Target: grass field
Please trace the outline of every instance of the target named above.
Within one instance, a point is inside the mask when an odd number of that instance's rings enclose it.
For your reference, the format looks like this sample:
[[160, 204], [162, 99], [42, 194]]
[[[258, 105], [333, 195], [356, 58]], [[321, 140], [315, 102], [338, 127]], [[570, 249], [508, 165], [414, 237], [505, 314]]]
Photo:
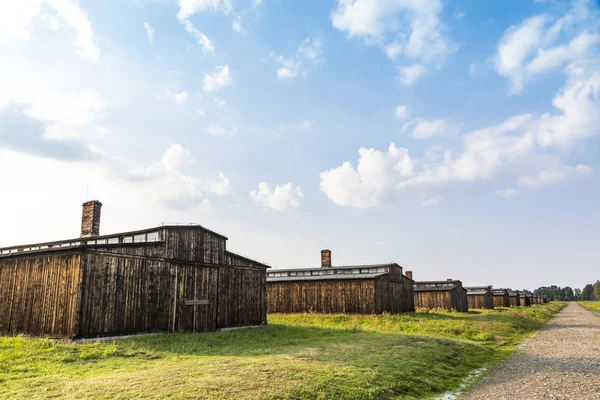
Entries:
[[577, 303], [588, 309], [593, 311], [600, 312], [600, 301], [583, 301]]
[[360, 399], [425, 398], [458, 388], [465, 377], [479, 368], [498, 362], [565, 305], [553, 303], [524, 308], [458, 313], [443, 312], [372, 316], [298, 314], [269, 316], [269, 326], [205, 334], [169, 334], [149, 335], [113, 342], [76, 345], [68, 342], [18, 337], [0, 337], [0, 398], [33, 399], [61, 398], [124, 399], [243, 398], [281, 399]]

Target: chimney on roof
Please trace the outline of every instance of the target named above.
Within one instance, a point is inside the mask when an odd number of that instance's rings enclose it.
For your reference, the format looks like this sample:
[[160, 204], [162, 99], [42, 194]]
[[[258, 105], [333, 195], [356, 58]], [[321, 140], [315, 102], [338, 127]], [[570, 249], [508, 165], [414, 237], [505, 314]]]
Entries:
[[406, 271], [405, 274], [406, 277], [412, 280], [413, 279], [413, 275], [412, 271]]
[[447, 282], [452, 282], [453, 280], [454, 279], [451, 278], [447, 279]]
[[101, 211], [102, 203], [96, 200], [83, 203], [82, 217], [81, 230], [81, 238], [100, 236], [100, 223]]
[[323, 268], [327, 268], [332, 266], [331, 259], [331, 250], [325, 249], [321, 251], [321, 267]]

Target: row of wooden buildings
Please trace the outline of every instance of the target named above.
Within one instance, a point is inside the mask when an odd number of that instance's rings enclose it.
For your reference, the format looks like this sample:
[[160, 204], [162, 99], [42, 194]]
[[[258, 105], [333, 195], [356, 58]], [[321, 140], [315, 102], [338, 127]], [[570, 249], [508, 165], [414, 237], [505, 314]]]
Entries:
[[421, 308], [454, 310], [462, 312], [477, 308], [511, 307], [541, 303], [545, 300], [529, 292], [487, 287], [463, 287], [461, 280], [427, 281], [414, 281], [412, 271], [406, 271], [397, 263], [333, 266], [330, 249], [321, 251], [321, 266], [314, 268], [281, 269], [268, 271], [268, 265], [227, 250], [227, 237], [199, 225], [163, 225], [148, 229], [100, 236], [101, 203], [97, 201], [84, 202], [80, 237], [75, 239], [0, 248], [0, 334], [39, 334], [77, 338], [160, 331], [165, 332], [185, 331], [190, 332], [212, 331], [223, 328], [265, 324], [267, 313], [298, 313], [307, 312], [372, 314], [409, 312]]
[[491, 286], [463, 287], [461, 280], [450, 279], [439, 281], [414, 281], [412, 271], [403, 272], [402, 267], [395, 263], [370, 265], [331, 266], [331, 250], [321, 250], [321, 268], [304, 268], [267, 271], [267, 313], [290, 313], [311, 312], [334, 313], [354, 313], [369, 314], [386, 312], [391, 313], [410, 311], [417, 309], [441, 309], [467, 313], [469, 309], [493, 309], [497, 307], [508, 307], [527, 306], [544, 303], [545, 299], [528, 291], [516, 291], [509, 289], [495, 289]]

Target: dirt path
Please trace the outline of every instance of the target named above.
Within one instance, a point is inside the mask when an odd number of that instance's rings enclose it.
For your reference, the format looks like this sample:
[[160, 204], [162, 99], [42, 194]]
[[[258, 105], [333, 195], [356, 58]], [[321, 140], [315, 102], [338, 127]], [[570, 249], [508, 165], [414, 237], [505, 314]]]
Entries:
[[587, 310], [575, 303], [570, 303], [543, 328], [471, 391], [460, 397], [461, 400], [472, 399], [590, 399], [600, 399], [600, 315]]

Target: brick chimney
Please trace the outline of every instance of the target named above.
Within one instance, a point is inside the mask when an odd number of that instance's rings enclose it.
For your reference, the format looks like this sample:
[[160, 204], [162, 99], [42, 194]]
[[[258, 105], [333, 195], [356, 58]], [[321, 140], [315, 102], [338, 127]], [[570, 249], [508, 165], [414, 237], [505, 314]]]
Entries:
[[405, 274], [406, 277], [412, 280], [413, 278], [413, 272], [411, 271], [406, 271]]
[[83, 203], [82, 217], [81, 230], [81, 238], [100, 236], [100, 223], [101, 211], [102, 203], [96, 200]]
[[326, 249], [321, 251], [321, 267], [324, 268], [328, 268], [332, 266], [331, 259], [331, 250]]
[[447, 282], [452, 282], [453, 280], [454, 279], [451, 278], [447, 279]]

